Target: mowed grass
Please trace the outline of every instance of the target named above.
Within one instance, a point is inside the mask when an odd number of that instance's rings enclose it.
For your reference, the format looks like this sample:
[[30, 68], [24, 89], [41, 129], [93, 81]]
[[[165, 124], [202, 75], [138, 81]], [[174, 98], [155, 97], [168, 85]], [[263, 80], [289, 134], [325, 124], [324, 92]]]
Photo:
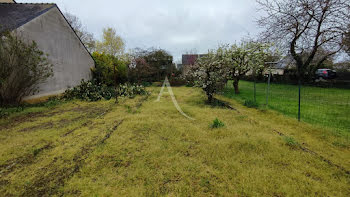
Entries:
[[[325, 127], [339, 133], [350, 133], [350, 89], [325, 88], [305, 86], [302, 86], [301, 93], [301, 120], [321, 127]], [[278, 111], [290, 117], [297, 118], [298, 114], [298, 86], [294, 85], [278, 84], [271, 83], [268, 103], [268, 108]], [[232, 82], [229, 82], [224, 92], [224, 95], [229, 98], [233, 98], [243, 103], [247, 100], [253, 100], [254, 96], [254, 82], [240, 81], [239, 86], [241, 93], [235, 96]], [[261, 107], [265, 107], [266, 103], [267, 83], [256, 83], [256, 98]]]
[[[282, 116], [275, 112], [247, 108], [235, 101], [221, 96], [216, 97], [229, 103], [235, 110], [208, 106], [205, 102], [205, 96], [200, 89], [183, 87], [173, 88], [177, 100], [184, 112], [196, 120], [190, 120], [181, 115], [176, 109], [169, 95], [165, 92], [159, 103], [155, 102], [160, 88], [149, 88], [151, 95], [121, 100], [118, 105], [111, 101], [103, 101], [92, 103], [76, 101], [63, 104], [50, 109], [3, 119], [0, 124], [0, 194], [4, 196], [183, 196], [301, 196], [309, 195], [330, 196], [350, 196], [350, 149], [349, 142], [327, 130], [323, 130], [304, 123], [298, 123], [295, 119]], [[223, 123], [217, 128], [212, 126], [215, 119]], [[336, 146], [334, 142], [341, 143], [345, 146]]]

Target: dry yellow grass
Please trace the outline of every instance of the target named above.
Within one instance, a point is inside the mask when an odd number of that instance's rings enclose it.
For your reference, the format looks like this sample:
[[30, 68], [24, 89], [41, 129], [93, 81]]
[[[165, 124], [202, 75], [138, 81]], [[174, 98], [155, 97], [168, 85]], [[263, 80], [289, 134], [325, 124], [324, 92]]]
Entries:
[[[155, 102], [159, 88], [149, 88], [152, 93], [149, 97], [138, 97], [134, 99], [124, 99], [116, 106], [113, 101], [105, 101], [90, 103], [76, 101], [60, 105], [50, 110], [23, 115], [0, 121], [0, 194], [29, 196], [38, 195], [127, 196], [299, 196], [350, 196], [350, 158], [349, 139], [343, 136], [334, 136], [331, 132], [302, 123], [270, 111], [261, 111], [246, 108], [231, 100], [218, 96], [222, 100], [229, 102], [237, 111], [224, 108], [212, 107], [205, 104], [205, 95], [198, 89], [181, 87], [173, 89], [177, 99], [184, 112], [197, 120], [188, 120], [179, 113], [174, 106], [169, 95], [165, 93], [159, 102]], [[213, 129], [209, 125], [217, 118], [224, 123], [224, 127]], [[334, 146], [335, 141], [342, 142], [345, 146]]]

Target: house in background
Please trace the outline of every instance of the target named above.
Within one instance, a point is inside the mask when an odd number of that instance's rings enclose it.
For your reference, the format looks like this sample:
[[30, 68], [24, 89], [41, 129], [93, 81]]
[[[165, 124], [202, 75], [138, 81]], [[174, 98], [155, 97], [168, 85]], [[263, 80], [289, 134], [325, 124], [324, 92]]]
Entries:
[[190, 67], [194, 65], [197, 59], [203, 57], [207, 55], [205, 54], [186, 54], [182, 55], [182, 73], [185, 77], [190, 70]]
[[56, 4], [49, 4], [17, 3], [11, 0], [0, 0], [0, 31], [11, 30], [26, 41], [35, 41], [39, 49], [48, 55], [48, 59], [53, 66], [54, 76], [50, 78], [44, 83], [39, 85], [39, 92], [24, 99], [27, 100], [59, 94], [64, 92], [67, 89], [79, 85], [82, 79], [87, 80], [91, 79], [91, 70], [95, 65], [94, 61], [91, 55], [68, 22]]
[[178, 63], [176, 65], [177, 70], [182, 71], [183, 67], [183, 65]]

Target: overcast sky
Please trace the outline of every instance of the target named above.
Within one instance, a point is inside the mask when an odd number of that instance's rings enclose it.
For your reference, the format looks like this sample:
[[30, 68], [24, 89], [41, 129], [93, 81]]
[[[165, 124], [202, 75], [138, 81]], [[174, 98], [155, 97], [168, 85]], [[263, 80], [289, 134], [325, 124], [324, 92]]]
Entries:
[[175, 60], [181, 60], [181, 54], [189, 52], [205, 53], [209, 48], [214, 48], [221, 43], [233, 43], [248, 35], [253, 36], [257, 34], [258, 30], [255, 22], [258, 18], [255, 0], [147, 0], [51, 0], [47, 1], [43, 0], [17, 0], [18, 3], [39, 2], [51, 3], [52, 2], [56, 3], [63, 12], [69, 12], [79, 17], [89, 32], [93, 33], [97, 39], [101, 39], [102, 29], [109, 26], [115, 28], [125, 41], [127, 49], [138, 47], [145, 48], [153, 47], [165, 49], [173, 55]]

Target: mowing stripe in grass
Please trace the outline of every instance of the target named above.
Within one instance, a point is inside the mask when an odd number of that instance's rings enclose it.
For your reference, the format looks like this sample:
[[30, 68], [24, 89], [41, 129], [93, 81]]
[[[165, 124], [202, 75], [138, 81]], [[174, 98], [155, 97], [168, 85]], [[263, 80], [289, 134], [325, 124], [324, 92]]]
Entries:
[[18, 167], [22, 167], [22, 168], [35, 162], [36, 157], [45, 150], [48, 150], [54, 148], [54, 146], [52, 146], [52, 143], [49, 143], [37, 149], [32, 153], [31, 154], [27, 154], [23, 156], [16, 158], [11, 161], [8, 161], [8, 163], [1, 166], [0, 165], [0, 169], [3, 169], [0, 172], [0, 178], [10, 173], [15, 169]]
[[[300, 143], [298, 147], [303, 151], [311, 154], [317, 157], [321, 160], [329, 164], [330, 166], [335, 167], [347, 174], [350, 175], [350, 171], [344, 168], [344, 167], [334, 163], [330, 160], [317, 153], [314, 151], [313, 151], [306, 147], [301, 145]], [[286, 137], [288, 137], [285, 134], [276, 130], [273, 130], [273, 132], [274, 132], [281, 136]]]
[[82, 124], [75, 128], [70, 130], [62, 135], [61, 136], [61, 137], [65, 137], [69, 135], [81, 127], [83, 127], [87, 126], [89, 122], [92, 122], [89, 120], [94, 119], [101, 118], [108, 113], [112, 111], [113, 107], [112, 105], [111, 107], [110, 107], [106, 110], [100, 114], [98, 114], [95, 116], [91, 117]]
[[106, 140], [110, 138], [111, 134], [123, 123], [124, 119], [122, 120], [121, 120], [118, 122], [117, 123], [114, 127], [110, 129], [106, 135], [100, 142], [100, 144], [104, 144]]
[[[80, 149], [82, 150], [75, 155], [68, 165], [68, 161], [65, 161], [67, 165], [72, 167], [64, 167], [61, 169], [54, 169], [47, 173], [47, 171], [41, 171], [41, 173], [34, 182], [34, 183], [26, 187], [26, 190], [20, 196], [42, 196], [60, 194], [59, 188], [63, 186], [68, 180], [84, 166], [85, 161], [89, 156], [89, 154], [93, 152], [97, 146], [104, 143], [118, 127], [122, 124], [123, 120], [119, 120], [111, 129], [109, 129], [107, 134], [103, 138], [99, 140], [95, 139], [99, 136], [96, 136], [85, 146]], [[53, 163], [42, 169], [50, 169], [56, 161], [54, 159]]]
[[[117, 129], [123, 123], [124, 119], [123, 119], [116, 122], [107, 132], [103, 137], [97, 136], [93, 137], [87, 145], [83, 146], [79, 152], [74, 155], [72, 161], [65, 161], [65, 166], [57, 169], [50, 169], [51, 165], [55, 167], [56, 160], [53, 161], [53, 163], [42, 169], [47, 169], [47, 171], [41, 172], [36, 178], [32, 184], [26, 186], [26, 190], [22, 194], [22, 196], [27, 196], [34, 195], [62, 195], [60, 188], [79, 171], [85, 165], [85, 161], [89, 156], [98, 146], [106, 143], [106, 142]], [[146, 98], [141, 98], [137, 104], [136, 104], [135, 108], [140, 108], [143, 102], [147, 100], [148, 96], [144, 97]], [[105, 115], [109, 112], [104, 112], [101, 114]], [[111, 108], [106, 111], [110, 111], [113, 109]]]

